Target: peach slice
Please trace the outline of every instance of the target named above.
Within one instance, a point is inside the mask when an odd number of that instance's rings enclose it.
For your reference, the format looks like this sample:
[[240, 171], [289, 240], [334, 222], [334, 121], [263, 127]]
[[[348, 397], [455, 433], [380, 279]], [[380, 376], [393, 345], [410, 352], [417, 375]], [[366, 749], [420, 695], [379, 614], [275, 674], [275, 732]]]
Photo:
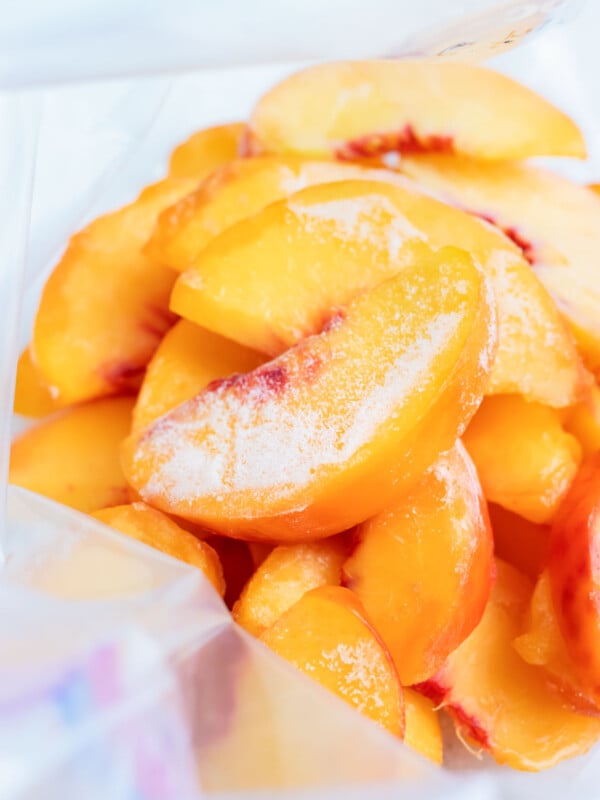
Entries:
[[141, 254], [140, 248], [148, 237], [159, 212], [195, 187], [195, 180], [172, 178], [146, 188], [134, 203], [97, 219], [72, 238], [65, 253], [45, 286], [35, 321], [32, 344], [32, 357], [43, 379], [50, 387], [53, 394], [62, 405], [120, 392], [138, 384], [144, 369], [161, 338], [175, 319], [168, 309], [168, 300], [174, 278], [172, 271]]
[[591, 389], [587, 399], [569, 409], [563, 419], [563, 428], [576, 437], [582, 447], [583, 455], [586, 457], [600, 450], [600, 387], [594, 385]]
[[251, 117], [250, 130], [262, 149], [269, 152], [293, 151], [311, 155], [335, 154], [338, 158], [355, 159], [377, 156], [390, 152], [403, 154], [432, 151], [467, 154], [482, 159], [505, 159], [549, 155], [585, 157], [585, 145], [581, 132], [569, 118], [537, 94], [507, 77], [483, 67], [457, 62], [377, 61], [331, 63], [310, 67], [290, 76], [272, 89], [259, 101]]
[[545, 565], [549, 543], [550, 529], [548, 525], [536, 524], [494, 503], [488, 503], [488, 510], [493, 532], [495, 554], [535, 581], [542, 571]]
[[526, 612], [532, 591], [531, 583], [514, 568], [498, 560], [497, 580], [492, 595], [481, 622], [465, 642], [451, 654], [443, 668], [428, 684], [421, 688], [450, 713], [461, 735], [477, 746], [490, 751], [498, 762], [523, 770], [535, 771], [550, 767], [562, 760], [586, 752], [600, 736], [600, 720], [577, 713], [565, 704], [563, 697], [547, 684], [544, 670], [524, 662], [510, 644], [520, 632], [521, 619]]
[[264, 358], [255, 352], [187, 321], [181, 319], [165, 335], [148, 365], [133, 413], [133, 431], [143, 428], [178, 405], [193, 397], [213, 380], [228, 377], [235, 373], [249, 371], [264, 362]]
[[528, 612], [525, 616], [524, 632], [514, 640], [513, 647], [527, 663], [543, 667], [547, 675], [548, 682], [565, 696], [566, 700], [576, 709], [584, 713], [598, 714], [600, 707], [600, 694], [595, 700], [585, 694], [578, 679], [578, 670], [570, 657], [563, 637], [561, 633], [554, 607], [548, 570], [546, 568], [540, 575], [535, 586]]
[[230, 536], [287, 543], [322, 538], [347, 529], [383, 509], [411, 485], [464, 428], [478, 407], [489, 376], [495, 345], [494, 304], [488, 280], [464, 252], [449, 248], [355, 298], [347, 307], [339, 310], [320, 335], [310, 337], [255, 371], [211, 384], [207, 389], [125, 442], [122, 462], [131, 485], [150, 504]]
[[143, 503], [136, 503], [106, 508], [93, 513], [94, 518], [141, 542], [200, 569], [222, 597], [225, 590], [223, 571], [216, 551], [205, 542], [198, 539], [193, 535], [179, 526], [165, 515]]
[[193, 178], [197, 180], [202, 180], [218, 167], [236, 158], [246, 127], [244, 123], [231, 123], [197, 131], [184, 142], [175, 148], [171, 156], [169, 164], [169, 175], [178, 178]]
[[386, 172], [351, 167], [364, 177], [377, 175], [378, 181], [350, 181], [311, 187], [273, 205], [220, 235], [199, 255], [194, 267], [178, 279], [170, 304], [176, 313], [255, 349], [275, 355], [307, 334], [317, 332], [332, 309], [348, 301], [357, 291], [377, 283], [423, 257], [426, 242], [435, 249], [451, 244], [468, 250], [485, 269], [493, 283], [498, 305], [499, 345], [488, 391], [494, 393], [519, 392], [532, 399], [560, 406], [578, 402], [589, 378], [582, 366], [571, 335], [548, 294], [514, 245], [489, 225], [429, 197], [387, 173], [395, 185], [381, 183]]
[[530, 403], [515, 394], [486, 398], [465, 433], [463, 440], [477, 468], [486, 498], [534, 523], [543, 524], [551, 520], [575, 477], [581, 458], [581, 448], [576, 438], [563, 430], [558, 411], [537, 403]]
[[561, 631], [584, 691], [593, 697], [600, 698], [600, 453], [596, 453], [584, 462], [553, 523], [551, 535], [548, 565], [553, 601]]
[[493, 575], [493, 541], [484, 499], [475, 469], [463, 446], [458, 442], [453, 449], [441, 456], [415, 487], [397, 503], [361, 525], [356, 532], [357, 545], [343, 568], [343, 583], [356, 594], [390, 651], [403, 686], [425, 681], [440, 668], [448, 656], [470, 633], [480, 620], [489, 596]]
[[31, 358], [30, 349], [26, 348], [19, 358], [17, 365], [14, 401], [14, 413], [34, 418], [45, 417], [57, 410], [57, 404], [52, 395], [48, 386], [43, 380]]
[[275, 652], [394, 735], [400, 737], [404, 735], [404, 705], [402, 689], [389, 654], [367, 618], [358, 600], [347, 588], [325, 586], [308, 591], [261, 636], [262, 641]]
[[257, 637], [270, 626], [308, 591], [323, 585], [339, 585], [341, 581], [341, 568], [347, 554], [346, 542], [338, 536], [321, 541], [276, 547], [264, 560], [246, 585], [233, 609], [233, 617], [241, 626]]
[[572, 328], [587, 367], [600, 378], [600, 285], [595, 255], [600, 248], [600, 195], [548, 170], [520, 163], [484, 164], [466, 159], [423, 156], [402, 161], [402, 171], [453, 203], [495, 223], [519, 245]]
[[28, 430], [12, 443], [9, 482], [38, 493], [81, 511], [90, 512], [105, 507], [128, 502], [128, 487], [121, 469], [119, 457], [119, 446], [130, 431], [133, 398], [121, 397], [103, 399], [57, 413]]
[[438, 712], [435, 710], [434, 703], [428, 698], [409, 688], [403, 688], [405, 707], [405, 728], [404, 743], [441, 766], [443, 759], [443, 744]]

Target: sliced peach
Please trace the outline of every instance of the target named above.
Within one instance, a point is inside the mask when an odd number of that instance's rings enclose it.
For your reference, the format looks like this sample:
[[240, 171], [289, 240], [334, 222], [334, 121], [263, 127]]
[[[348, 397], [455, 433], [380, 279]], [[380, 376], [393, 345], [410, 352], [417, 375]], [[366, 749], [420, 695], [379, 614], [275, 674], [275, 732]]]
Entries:
[[402, 690], [389, 653], [366, 617], [360, 603], [348, 588], [324, 586], [306, 593], [268, 629], [262, 635], [261, 640], [279, 655], [396, 736], [404, 736], [404, 704]]
[[213, 380], [228, 377], [237, 372], [247, 372], [265, 361], [259, 354], [234, 342], [181, 319], [165, 335], [148, 365], [133, 413], [133, 431], [142, 428], [185, 401], [193, 397]]
[[424, 156], [403, 161], [402, 168], [404, 172], [453, 203], [495, 223], [519, 245], [572, 328], [587, 366], [600, 378], [600, 289], [595, 255], [600, 248], [600, 195], [548, 170], [520, 163], [484, 164], [466, 159]]
[[259, 566], [250, 580], [246, 585], [233, 609], [233, 618], [243, 627], [257, 637], [270, 626], [308, 591], [323, 585], [339, 585], [341, 581], [341, 568], [347, 554], [347, 546], [344, 540], [335, 537], [321, 541], [276, 547]]
[[57, 409], [57, 404], [52, 395], [49, 388], [42, 378], [32, 360], [29, 348], [26, 348], [19, 358], [17, 365], [14, 401], [14, 413], [35, 418], [47, 416]]
[[554, 605], [562, 634], [582, 685], [587, 694], [600, 699], [600, 453], [596, 453], [584, 462], [553, 523], [551, 535], [548, 567]]
[[524, 632], [514, 640], [513, 645], [517, 652], [527, 663], [543, 667], [549, 683], [564, 695], [565, 699], [577, 710], [587, 713], [598, 713], [600, 706], [600, 695], [595, 698], [586, 695], [578, 678], [578, 671], [569, 655], [564, 639], [561, 633], [552, 597], [549, 573], [546, 568], [540, 575], [535, 586], [530, 605], [524, 621]]
[[120, 397], [100, 400], [57, 413], [30, 429], [15, 440], [12, 444], [9, 477], [9, 482], [51, 498], [81, 511], [89, 512], [105, 507], [128, 502], [129, 492], [120, 464], [119, 446], [130, 431], [133, 398]]
[[482, 67], [458, 62], [388, 60], [382, 61], [327, 63], [305, 69], [287, 78], [272, 89], [259, 101], [251, 117], [250, 130], [265, 152], [293, 151], [313, 155], [335, 154], [339, 158], [356, 159], [394, 152], [402, 154], [427, 151], [467, 154], [482, 159], [508, 159], [544, 155], [585, 156], [585, 145], [581, 132], [569, 118], [537, 94], [507, 77]]
[[486, 398], [465, 433], [463, 440], [477, 468], [486, 498], [534, 523], [543, 524], [551, 520], [575, 477], [581, 458], [581, 448], [575, 437], [563, 430], [557, 410], [535, 403], [530, 403], [516, 395], [501, 395]]
[[569, 410], [563, 418], [563, 425], [566, 430], [577, 438], [582, 448], [584, 457], [600, 451], [600, 386], [594, 385], [586, 399]]
[[493, 532], [495, 554], [500, 558], [513, 566], [533, 580], [537, 579], [545, 565], [549, 543], [550, 529], [548, 525], [536, 524], [494, 503], [488, 503], [488, 510]]
[[569, 405], [578, 401], [589, 378], [581, 364], [572, 337], [550, 297], [515, 246], [490, 226], [413, 189], [410, 184], [402, 183], [388, 170], [386, 180], [396, 180], [396, 185], [383, 184], [384, 170], [366, 170], [355, 165], [350, 168], [365, 178], [377, 175], [377, 181], [347, 182], [311, 187], [273, 205], [220, 235], [198, 256], [195, 266], [178, 279], [172, 298], [173, 311], [234, 340], [275, 356], [305, 335], [318, 331], [332, 309], [348, 301], [358, 290], [369, 287], [423, 257], [425, 242], [435, 249], [451, 244], [468, 250], [485, 269], [493, 283], [498, 305], [498, 351], [488, 391], [492, 393], [519, 392], [532, 399], [555, 405]]
[[441, 765], [443, 760], [443, 744], [438, 712], [436, 711], [433, 701], [410, 688], [403, 688], [405, 707], [405, 731], [404, 742], [412, 748], [437, 764]]
[[442, 665], [447, 657], [469, 634], [480, 620], [489, 596], [493, 574], [493, 541], [484, 499], [475, 469], [463, 446], [459, 443], [440, 458], [415, 487], [400, 500], [360, 526], [356, 533], [357, 545], [343, 568], [343, 582], [357, 595], [390, 651], [403, 686], [415, 684], [432, 676]]
[[200, 130], [191, 135], [187, 140], [175, 148], [171, 156], [169, 164], [169, 175], [178, 178], [192, 178], [200, 180], [209, 175], [213, 170], [234, 159], [238, 154], [240, 143], [246, 128], [245, 123], [231, 123]]
[[223, 571], [216, 551], [205, 542], [198, 539], [193, 535], [179, 526], [165, 515], [143, 503], [136, 503], [106, 508], [93, 513], [94, 518], [141, 542], [200, 569], [205, 575], [219, 594], [223, 596], [225, 589]]
[[495, 346], [494, 305], [487, 279], [464, 252], [449, 248], [362, 294], [335, 315], [320, 335], [309, 337], [274, 360], [252, 372], [216, 383], [145, 429], [130, 436], [123, 449], [123, 467], [132, 486], [150, 504], [230, 536], [287, 543], [325, 537], [347, 529], [383, 509], [411, 485], [464, 428], [480, 402], [489, 375]]
[[144, 369], [161, 338], [175, 319], [168, 309], [168, 300], [174, 278], [171, 270], [150, 260], [139, 251], [148, 236], [159, 212], [195, 187], [195, 180], [172, 178], [146, 188], [134, 203], [97, 219], [72, 238], [65, 253], [51, 275], [44, 289], [34, 325], [31, 355], [43, 378], [60, 404], [69, 404], [121, 391], [139, 383]]
[[577, 713], [564, 703], [564, 698], [547, 684], [544, 669], [523, 662], [511, 644], [520, 631], [521, 620], [527, 609], [532, 590], [530, 582], [514, 568], [498, 560], [497, 580], [491, 598], [481, 622], [465, 642], [451, 654], [443, 668], [427, 685], [421, 688], [450, 713], [460, 733], [475, 745], [491, 752], [498, 762], [518, 769], [535, 771], [550, 767], [562, 760], [585, 752], [600, 738], [600, 720]]

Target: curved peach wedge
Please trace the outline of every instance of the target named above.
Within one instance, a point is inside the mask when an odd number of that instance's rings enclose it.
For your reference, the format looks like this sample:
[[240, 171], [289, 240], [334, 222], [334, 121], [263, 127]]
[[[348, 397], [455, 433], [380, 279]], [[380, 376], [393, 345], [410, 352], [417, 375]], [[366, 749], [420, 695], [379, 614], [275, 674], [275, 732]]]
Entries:
[[446, 158], [441, 156], [423, 156], [402, 161], [403, 172], [453, 203], [496, 224], [519, 245], [572, 329], [587, 367], [600, 378], [600, 320], [597, 310], [600, 305], [600, 290], [596, 254], [600, 248], [600, 196], [587, 188], [545, 169], [522, 163], [485, 164], [469, 159]]
[[168, 309], [168, 301], [174, 278], [172, 271], [141, 254], [140, 249], [150, 234], [158, 213], [195, 187], [195, 180], [172, 178], [146, 188], [134, 203], [97, 219], [72, 238], [65, 253], [46, 283], [35, 321], [31, 346], [33, 360], [57, 400], [63, 405], [120, 392], [138, 384], [146, 365], [163, 335], [175, 319]]
[[489, 500], [536, 524], [548, 523], [553, 517], [576, 475], [581, 458], [581, 448], [576, 438], [562, 429], [559, 411], [537, 403], [528, 403], [517, 395], [501, 395], [486, 398], [463, 436], [463, 440], [477, 468], [485, 496]]
[[505, 159], [549, 155], [585, 157], [585, 146], [582, 134], [570, 119], [540, 96], [506, 76], [482, 67], [456, 62], [387, 60], [381, 61], [330, 63], [309, 67], [287, 78], [273, 88], [259, 101], [251, 116], [250, 129], [259, 146], [266, 152], [292, 151], [314, 156], [334, 154], [339, 158], [354, 159], [377, 156], [390, 152], [407, 153], [434, 151], [465, 154], [482, 159]]
[[568, 409], [563, 419], [563, 426], [565, 430], [575, 436], [581, 445], [584, 457], [600, 451], [600, 389], [599, 385], [593, 385], [587, 398], [573, 407]]
[[523, 770], [535, 771], [551, 767], [563, 759], [587, 752], [600, 736], [600, 720], [577, 713], [566, 704], [563, 697], [548, 685], [544, 670], [523, 661], [511, 644], [520, 631], [521, 620], [527, 609], [532, 589], [530, 582], [513, 568], [498, 560], [496, 584], [481, 622], [465, 642], [452, 653], [439, 673], [421, 689], [449, 712], [461, 734], [476, 746], [489, 751], [499, 763]]
[[262, 641], [275, 652], [394, 735], [400, 737], [404, 735], [404, 708], [403, 693], [390, 656], [365, 614], [359, 602], [347, 588], [324, 586], [308, 592], [275, 622], [261, 637]]
[[558, 512], [552, 526], [548, 567], [553, 600], [560, 628], [580, 681], [587, 694], [600, 700], [600, 456], [599, 452], [585, 461]]
[[373, 285], [423, 257], [427, 244], [434, 249], [451, 244], [465, 249], [482, 265], [493, 284], [498, 309], [498, 349], [487, 393], [520, 392], [530, 399], [560, 406], [577, 402], [589, 378], [579, 360], [573, 339], [553, 302], [514, 244], [488, 224], [423, 194], [391, 171], [365, 169], [355, 165], [338, 165], [341, 171], [352, 169], [361, 179], [310, 187], [268, 207], [224, 232], [202, 251], [193, 267], [178, 279], [170, 305], [176, 313], [250, 347], [274, 356], [307, 334], [318, 332], [331, 310], [345, 303], [359, 290]]
[[178, 178], [193, 178], [199, 181], [205, 178], [215, 169], [236, 158], [242, 138], [246, 128], [245, 124], [240, 122], [221, 125], [200, 130], [191, 135], [188, 139], [174, 149], [171, 155], [169, 165], [169, 175]]
[[123, 449], [123, 466], [131, 484], [149, 504], [230, 536], [286, 543], [324, 537], [344, 530], [382, 510], [411, 485], [460, 434], [478, 407], [489, 375], [495, 347], [494, 304], [488, 281], [465, 252], [447, 249], [362, 294], [337, 313], [320, 335], [309, 337], [273, 361], [247, 374], [213, 384], [194, 398], [127, 440]]
[[489, 596], [493, 575], [493, 541], [484, 499], [475, 469], [463, 446], [458, 442], [453, 449], [440, 457], [415, 487], [398, 502], [358, 527], [356, 534], [357, 545], [343, 568], [343, 583], [356, 594], [390, 651], [403, 686], [425, 681], [440, 668], [448, 656], [471, 632], [481, 618]]
[[105, 507], [128, 502], [129, 492], [120, 464], [119, 448], [122, 441], [130, 433], [133, 398], [119, 397], [100, 400], [56, 413], [19, 436], [12, 444], [9, 474], [9, 482], [38, 493], [81, 511], [90, 512]]
[[487, 506], [493, 533], [495, 555], [535, 581], [545, 566], [549, 544], [550, 530], [549, 525], [536, 524], [490, 501]]
[[164, 336], [147, 367], [134, 409], [132, 430], [141, 429], [178, 405], [194, 396], [212, 381], [230, 376], [235, 373], [250, 371], [265, 361], [262, 356], [232, 341], [204, 329], [185, 320], [180, 320]]
[[438, 711], [437, 713], [433, 702], [413, 689], [404, 687], [403, 691], [405, 704], [405, 728], [404, 743], [431, 760], [441, 766], [443, 759], [443, 743]]
[[205, 575], [219, 594], [223, 596], [225, 587], [222, 568], [217, 554], [213, 548], [176, 524], [165, 515], [143, 503], [135, 503], [101, 509], [91, 514], [98, 520], [141, 542], [200, 569]]
[[347, 544], [339, 537], [332, 537], [325, 540], [278, 547], [274, 548], [257, 569], [246, 585], [233, 609], [233, 618], [249, 632], [257, 637], [272, 624], [308, 591], [323, 585], [335, 586], [340, 584], [342, 564], [347, 554]]
[[30, 349], [26, 348], [20, 355], [17, 365], [15, 389], [13, 408], [14, 413], [35, 418], [44, 417], [57, 410], [57, 404], [52, 395], [49, 388], [42, 378], [31, 358]]

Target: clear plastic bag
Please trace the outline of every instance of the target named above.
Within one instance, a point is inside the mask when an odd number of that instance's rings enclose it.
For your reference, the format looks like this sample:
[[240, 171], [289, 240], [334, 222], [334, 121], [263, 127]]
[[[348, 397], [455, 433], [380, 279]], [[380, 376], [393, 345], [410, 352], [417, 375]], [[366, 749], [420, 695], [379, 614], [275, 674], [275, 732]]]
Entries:
[[[75, 12], [67, 38], [51, 37], [36, 51], [34, 38], [24, 40], [21, 59], [16, 57], [15, 42], [26, 27], [28, 1], [0, 24], [0, 83], [11, 90], [0, 97], [0, 178], [5, 189], [0, 197], [0, 312], [3, 322], [0, 352], [0, 542], [5, 561], [0, 578], [0, 797], [4, 800], [107, 798], [196, 798], [213, 791], [248, 800], [251, 796], [330, 797], [376, 797], [496, 799], [572, 794], [595, 800], [600, 782], [600, 750], [539, 775], [520, 775], [451, 751], [448, 769], [436, 769], [295, 671], [237, 628], [207, 582], [195, 571], [60, 505], [6, 485], [9, 433], [23, 423], [10, 414], [15, 360], [28, 335], [42, 284], [70, 234], [95, 215], [130, 200], [143, 185], [162, 176], [170, 148], [200, 126], [246, 117], [260, 93], [294, 68], [291, 64], [148, 77], [149, 73], [239, 61], [268, 61], [408, 52], [482, 58], [510, 48], [527, 30], [561, 18], [573, 5], [556, 2], [464, 3], [462, 20], [446, 5], [432, 0], [411, 11], [406, 4], [380, 2], [373, 7], [373, 30], [331, 39], [336, 12], [356, 13], [355, 3], [332, 2], [320, 25], [314, 25], [312, 3], [252, 4], [254, 22], [274, 11], [269, 28], [225, 47], [224, 21], [236, 12], [240, 30], [251, 30], [246, 3], [172, 3], [162, 51], [155, 48], [156, 18], [150, 14], [152, 3], [107, 4], [93, 29]], [[552, 98], [583, 126], [592, 156], [587, 164], [564, 166], [586, 181], [600, 176], [600, 118], [595, 77], [592, 3], [572, 25], [553, 29], [501, 57], [497, 65]], [[125, 79], [15, 92], [15, 87], [72, 78], [69, 64], [81, 64], [83, 77], [106, 77], [118, 69]], [[194, 46], [179, 48], [185, 18], [202, 7], [204, 29], [187, 38]], [[115, 59], [100, 59], [92, 41], [100, 30], [112, 45]], [[60, 29], [60, 12], [74, 12], [75, 4], [64, 2], [53, 8], [52, 25]], [[401, 37], [381, 20], [405, 19]], [[203, 35], [212, 49], [199, 49]], [[499, 5], [493, 17], [482, 11]], [[130, 48], [121, 41], [128, 30]]]

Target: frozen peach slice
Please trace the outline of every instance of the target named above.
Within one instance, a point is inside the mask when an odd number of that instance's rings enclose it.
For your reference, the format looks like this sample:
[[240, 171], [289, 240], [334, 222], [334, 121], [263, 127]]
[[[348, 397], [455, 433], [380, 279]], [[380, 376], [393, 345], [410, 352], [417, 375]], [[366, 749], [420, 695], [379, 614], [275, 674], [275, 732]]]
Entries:
[[213, 548], [179, 526], [165, 515], [141, 502], [111, 507], [94, 512], [92, 516], [100, 521], [141, 542], [200, 569], [205, 575], [219, 594], [223, 596], [225, 588], [222, 568], [217, 554]]
[[443, 745], [438, 713], [435, 708], [433, 701], [410, 688], [403, 688], [405, 707], [405, 730], [404, 743], [412, 748], [440, 766], [443, 760]]
[[463, 446], [458, 442], [453, 449], [441, 456], [413, 489], [394, 504], [360, 526], [356, 533], [357, 545], [343, 568], [343, 583], [357, 595], [392, 655], [402, 684], [411, 685], [431, 677], [442, 665], [447, 657], [470, 633], [480, 620], [489, 596], [493, 575], [493, 542], [485, 502], [474, 466]]
[[482, 67], [462, 63], [387, 60], [379, 61], [331, 63], [310, 67], [290, 76], [272, 89], [259, 101], [251, 117], [250, 130], [265, 152], [293, 151], [311, 155], [335, 154], [339, 158], [356, 159], [396, 152], [401, 154], [432, 151], [467, 154], [482, 159], [506, 159], [545, 155], [585, 157], [585, 145], [581, 132], [569, 118], [537, 94], [507, 77]]
[[279, 655], [394, 735], [402, 738], [405, 726], [403, 693], [391, 658], [356, 597], [346, 588], [325, 586], [308, 591], [261, 636], [262, 641]]
[[548, 567], [554, 605], [562, 634], [582, 685], [588, 694], [600, 698], [600, 453], [596, 453], [584, 462], [553, 523], [551, 535]]
[[255, 352], [187, 321], [181, 319], [165, 335], [148, 365], [133, 413], [133, 431], [142, 428], [185, 401], [193, 397], [213, 380], [228, 377], [235, 373], [249, 371], [263, 362], [264, 358]]
[[60, 412], [39, 423], [16, 439], [12, 444], [9, 477], [9, 482], [38, 493], [81, 511], [88, 512], [105, 507], [128, 502], [128, 487], [120, 467], [119, 446], [130, 431], [133, 398], [120, 397], [103, 399]]
[[17, 365], [14, 401], [14, 413], [35, 418], [47, 416], [57, 409], [57, 404], [52, 395], [49, 388], [42, 378], [31, 358], [30, 349], [26, 348], [19, 358]]
[[517, 769], [535, 771], [550, 767], [564, 759], [586, 752], [600, 736], [600, 720], [577, 713], [566, 704], [563, 697], [549, 686], [543, 669], [526, 663], [513, 648], [512, 642], [520, 632], [521, 620], [526, 612], [533, 588], [527, 578], [505, 563], [497, 561], [497, 578], [492, 595], [481, 622], [465, 642], [451, 654], [444, 666], [434, 678], [421, 688], [449, 712], [461, 734], [475, 745], [491, 752], [497, 761]]
[[494, 542], [494, 551], [497, 556], [513, 566], [533, 580], [537, 579], [545, 565], [549, 543], [550, 529], [548, 525], [536, 524], [494, 503], [488, 503], [488, 510], [492, 527]]
[[577, 710], [587, 713], [597, 714], [600, 708], [600, 694], [595, 698], [586, 695], [578, 678], [578, 671], [568, 652], [564, 639], [561, 633], [552, 597], [549, 573], [547, 569], [539, 575], [524, 622], [524, 632], [514, 640], [513, 645], [519, 654], [527, 663], [543, 667], [549, 683], [564, 695], [565, 699]]
[[494, 304], [488, 280], [465, 252], [448, 248], [361, 295], [337, 313], [320, 335], [309, 337], [274, 360], [252, 372], [215, 383], [144, 430], [133, 434], [123, 446], [123, 467], [131, 484], [149, 504], [230, 536], [287, 543], [325, 537], [345, 530], [383, 509], [410, 486], [465, 427], [478, 406], [489, 375], [495, 347]]
[[168, 308], [168, 301], [174, 278], [172, 271], [141, 254], [140, 249], [148, 237], [159, 212], [196, 186], [193, 179], [167, 179], [144, 190], [134, 203], [97, 219], [72, 238], [65, 253], [46, 283], [34, 325], [31, 357], [60, 404], [69, 404], [121, 391], [139, 383], [144, 369], [161, 338], [175, 320]]
[[334, 537], [321, 541], [276, 547], [258, 567], [250, 580], [246, 585], [233, 609], [233, 618], [243, 627], [257, 637], [272, 624], [308, 591], [323, 585], [340, 585], [342, 564], [347, 554], [346, 542], [338, 537]]
[[600, 387], [593, 385], [586, 399], [568, 410], [563, 419], [563, 425], [566, 430], [577, 438], [582, 448], [584, 457], [600, 451]]
[[406, 186], [410, 185], [408, 179], [396, 172], [382, 169], [371, 169], [354, 164], [323, 160], [313, 161], [289, 154], [237, 160], [216, 171], [194, 191], [161, 213], [145, 251], [154, 258], [176, 270], [183, 271], [192, 265], [199, 254], [213, 238], [234, 224], [257, 213], [267, 206], [312, 185], [350, 179], [382, 180]]
[[330, 310], [348, 301], [358, 290], [374, 284], [423, 257], [425, 241], [434, 249], [453, 244], [469, 251], [484, 268], [493, 284], [498, 306], [498, 350], [488, 389], [490, 393], [518, 392], [534, 400], [560, 406], [578, 402], [589, 377], [582, 366], [571, 335], [549, 295], [524, 260], [518, 248], [491, 226], [421, 193], [388, 170], [386, 180], [395, 181], [395, 185], [381, 183], [387, 172], [368, 170], [355, 165], [350, 168], [365, 178], [376, 175], [378, 180], [351, 181], [311, 187], [273, 205], [220, 235], [199, 255], [194, 267], [178, 279], [172, 298], [172, 307], [177, 313], [219, 333], [274, 356], [305, 335], [319, 331]]
[[404, 160], [401, 167], [404, 172], [453, 203], [495, 223], [519, 245], [572, 328], [588, 368], [600, 378], [600, 283], [598, 279], [597, 253], [600, 249], [600, 195], [548, 170], [520, 163], [485, 164], [467, 159], [446, 158], [442, 156], [423, 156]]
[[501, 395], [486, 398], [465, 433], [463, 440], [477, 468], [486, 498], [534, 523], [543, 524], [551, 520], [575, 477], [581, 458], [581, 448], [575, 437], [563, 430], [557, 410], [535, 403], [530, 403], [515, 395]]
[[169, 164], [169, 175], [178, 178], [193, 178], [197, 180], [202, 180], [218, 167], [236, 158], [245, 128], [245, 123], [231, 123], [200, 130], [191, 135], [187, 140], [175, 148], [171, 156]]

